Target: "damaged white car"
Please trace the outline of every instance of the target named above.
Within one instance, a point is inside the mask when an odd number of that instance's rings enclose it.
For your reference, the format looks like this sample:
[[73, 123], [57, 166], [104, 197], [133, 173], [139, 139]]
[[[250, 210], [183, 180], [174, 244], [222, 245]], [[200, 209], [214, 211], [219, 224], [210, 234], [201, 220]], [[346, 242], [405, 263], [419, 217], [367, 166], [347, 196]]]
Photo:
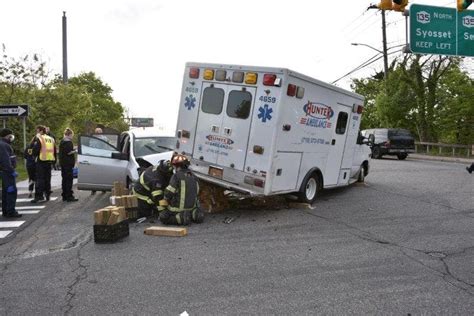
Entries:
[[120, 181], [126, 185], [126, 187], [130, 187], [133, 182], [138, 181], [140, 168], [145, 168], [150, 165], [156, 165], [162, 159], [167, 160], [171, 159], [176, 142], [176, 138], [172, 136], [164, 136], [163, 133], [152, 128], [138, 128], [119, 134], [99, 134], [83, 135], [79, 136], [78, 155], [78, 190], [106, 191], [110, 191], [115, 181]]

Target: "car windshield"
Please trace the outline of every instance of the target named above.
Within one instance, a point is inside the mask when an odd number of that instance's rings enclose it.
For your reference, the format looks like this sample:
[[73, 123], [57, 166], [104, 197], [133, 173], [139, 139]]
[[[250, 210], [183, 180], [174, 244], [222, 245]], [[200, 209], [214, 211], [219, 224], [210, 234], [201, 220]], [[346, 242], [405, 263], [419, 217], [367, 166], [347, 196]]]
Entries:
[[174, 146], [174, 137], [148, 137], [146, 138], [136, 138], [134, 142], [134, 149], [133, 149], [135, 157], [141, 157], [152, 154], [161, 153], [173, 150]]

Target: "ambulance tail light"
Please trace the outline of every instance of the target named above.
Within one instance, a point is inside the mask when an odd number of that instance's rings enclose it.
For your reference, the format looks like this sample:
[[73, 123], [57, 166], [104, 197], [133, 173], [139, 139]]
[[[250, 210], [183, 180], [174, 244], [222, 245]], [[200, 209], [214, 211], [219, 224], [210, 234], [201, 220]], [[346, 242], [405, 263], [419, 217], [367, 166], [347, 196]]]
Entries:
[[246, 73], [245, 78], [245, 83], [248, 84], [256, 84], [258, 75], [256, 74], [258, 73], [254, 73], [248, 72], [250, 73]]
[[293, 84], [288, 84], [287, 93], [288, 96], [290, 96], [294, 97], [296, 94], [297, 86]]
[[190, 68], [189, 73], [189, 77], [195, 79], [199, 78], [199, 68]]
[[204, 79], [207, 80], [213, 80], [214, 78], [214, 70], [210, 69], [205, 69], [204, 72]]
[[268, 86], [274, 86], [275, 82], [275, 81], [277, 78], [277, 76], [273, 74], [265, 74], [263, 78], [263, 85]]
[[265, 184], [265, 180], [260, 179], [251, 177], [249, 176], [245, 176], [244, 179], [244, 183], [258, 187], [263, 188], [264, 188]]
[[360, 104], [357, 108], [357, 114], [362, 114], [363, 110], [363, 106], [361, 105]]

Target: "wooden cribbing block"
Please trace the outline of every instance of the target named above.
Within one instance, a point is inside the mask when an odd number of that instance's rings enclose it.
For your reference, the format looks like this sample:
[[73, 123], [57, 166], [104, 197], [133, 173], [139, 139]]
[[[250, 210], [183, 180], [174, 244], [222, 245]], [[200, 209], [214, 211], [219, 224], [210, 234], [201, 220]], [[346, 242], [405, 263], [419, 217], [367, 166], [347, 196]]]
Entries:
[[97, 225], [103, 225], [104, 221], [104, 211], [102, 210], [98, 210], [94, 212], [94, 223]]
[[186, 236], [187, 234], [187, 228], [169, 227], [153, 226], [145, 229], [144, 233], [147, 235], [158, 236], [166, 236], [179, 237]]
[[120, 215], [119, 213], [114, 211], [115, 212], [112, 212], [108, 220], [107, 225], [112, 225], [117, 223]]
[[119, 213], [119, 218], [117, 222], [120, 222], [126, 219], [127, 219], [127, 214], [124, 207], [116, 207], [116, 210], [115, 211]]

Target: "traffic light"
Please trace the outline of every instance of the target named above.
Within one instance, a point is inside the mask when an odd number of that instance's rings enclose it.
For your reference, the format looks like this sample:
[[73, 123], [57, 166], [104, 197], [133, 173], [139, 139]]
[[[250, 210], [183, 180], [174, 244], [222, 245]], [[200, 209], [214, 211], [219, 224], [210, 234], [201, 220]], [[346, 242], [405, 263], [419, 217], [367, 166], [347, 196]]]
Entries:
[[[394, 11], [403, 12], [404, 12], [405, 8], [408, 4], [408, 0], [393, 0], [393, 3], [392, 8]], [[471, 1], [473, 0], [469, 0]]]
[[472, 0], [457, 0], [457, 9], [459, 12], [464, 10], [468, 8], [468, 6], [472, 4]]
[[382, 10], [391, 10], [392, 8], [392, 0], [381, 0], [379, 4], [377, 4], [377, 7]]

